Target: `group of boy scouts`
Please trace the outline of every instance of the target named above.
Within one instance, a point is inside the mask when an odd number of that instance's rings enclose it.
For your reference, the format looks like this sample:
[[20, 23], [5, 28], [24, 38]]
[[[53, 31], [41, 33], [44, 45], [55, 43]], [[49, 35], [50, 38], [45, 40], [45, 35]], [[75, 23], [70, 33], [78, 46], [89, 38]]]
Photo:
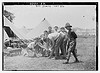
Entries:
[[[44, 31], [44, 35], [43, 39], [46, 43], [47, 41], [47, 47], [50, 47], [51, 48], [51, 52], [49, 58], [50, 59], [54, 57], [55, 57], [56, 60], [60, 58], [61, 55], [63, 59], [67, 59], [67, 62], [65, 62], [65, 64], [69, 63], [69, 60], [71, 56], [71, 52], [72, 53], [75, 59], [75, 62], [79, 62], [79, 61], [76, 54], [76, 47], [75, 49], [76, 45], [76, 40], [77, 36], [75, 32], [74, 31], [73, 32], [71, 28], [72, 26], [68, 23], [66, 23], [65, 27], [61, 27], [59, 31], [58, 28], [58, 26], [55, 26], [53, 31], [51, 25], [49, 28], [48, 26], [48, 31], [46, 30]], [[68, 31], [66, 31], [67, 28]], [[60, 52], [61, 50], [61, 54]], [[67, 58], [66, 57], [67, 54]]]
[[[59, 31], [58, 28], [58, 26], [55, 26], [53, 31], [51, 26], [48, 27], [48, 30], [45, 30], [42, 37], [41, 36], [42, 42], [45, 42], [46, 43], [46, 47], [44, 47], [45, 48], [48, 50], [50, 50], [50, 52], [49, 59], [53, 58], [54, 56], [56, 60], [60, 58], [61, 56], [63, 59], [67, 59], [67, 63], [66, 61], [65, 64], [69, 63], [69, 60], [71, 56], [71, 52], [72, 53], [75, 59], [75, 62], [79, 62], [79, 61], [76, 54], [76, 47], [75, 49], [76, 45], [76, 40], [77, 36], [75, 32], [73, 31], [72, 31], [71, 27], [72, 27], [68, 22], [67, 24], [66, 22], [65, 27], [61, 27]], [[30, 49], [30, 48], [34, 50], [33, 48], [36, 46], [36, 42], [32, 42], [28, 45], [28, 49]], [[43, 48], [43, 45], [42, 47]]]

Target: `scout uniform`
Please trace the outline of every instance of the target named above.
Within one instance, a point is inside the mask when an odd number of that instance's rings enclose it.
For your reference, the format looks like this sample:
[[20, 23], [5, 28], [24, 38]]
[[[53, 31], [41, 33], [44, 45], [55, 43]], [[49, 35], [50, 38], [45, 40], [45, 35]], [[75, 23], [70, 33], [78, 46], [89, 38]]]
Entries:
[[68, 55], [67, 62], [64, 62], [67, 64], [68, 63], [71, 56], [71, 54], [72, 52], [75, 59], [75, 62], [79, 62], [78, 58], [77, 58], [75, 50], [76, 44], [76, 40], [77, 36], [74, 31], [71, 30], [71, 26], [72, 27], [68, 22], [65, 26], [65, 27], [68, 31], [68, 40], [67, 49]]

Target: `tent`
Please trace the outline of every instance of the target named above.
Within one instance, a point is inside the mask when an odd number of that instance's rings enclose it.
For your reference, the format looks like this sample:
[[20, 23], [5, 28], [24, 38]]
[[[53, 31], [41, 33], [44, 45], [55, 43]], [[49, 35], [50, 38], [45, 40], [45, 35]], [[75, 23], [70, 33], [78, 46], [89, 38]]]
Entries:
[[4, 32], [4, 42], [6, 39], [10, 39], [9, 38], [5, 30], [3, 30]]
[[21, 39], [25, 39], [25, 37], [23, 36], [25, 36], [22, 32], [21, 34], [19, 30], [18, 29], [18, 28], [15, 27], [13, 23], [11, 23], [4, 15], [4, 26], [9, 27], [10, 27], [10, 28], [14, 33], [15, 35]]
[[5, 26], [3, 28], [9, 37], [14, 38], [12, 37], [17, 37], [14, 33], [10, 28], [11, 27]]
[[47, 30], [50, 25], [48, 21], [44, 18], [40, 23], [40, 24], [30, 31], [26, 36], [27, 39], [31, 39], [39, 36], [45, 31], [43, 30]]
[[27, 33], [28, 35], [29, 30], [25, 28], [27, 27], [24, 26], [18, 30], [21, 32], [19, 33], [24, 34], [25, 37]]

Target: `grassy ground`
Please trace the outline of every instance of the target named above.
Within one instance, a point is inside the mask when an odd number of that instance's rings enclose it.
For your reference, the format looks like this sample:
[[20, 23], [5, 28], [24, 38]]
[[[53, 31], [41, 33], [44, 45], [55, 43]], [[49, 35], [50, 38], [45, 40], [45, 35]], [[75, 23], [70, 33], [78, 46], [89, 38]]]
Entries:
[[80, 61], [80, 63], [73, 63], [74, 59], [73, 55], [70, 60], [70, 63], [68, 64], [63, 64], [63, 62], [67, 61], [65, 60], [60, 60], [48, 59], [48, 57], [41, 57], [35, 58], [20, 56], [8, 57], [4, 57], [4, 70], [96, 70], [96, 52], [95, 43], [95, 39], [93, 38], [78, 38], [77, 41], [77, 47], [76, 47], [78, 51], [78, 58]]

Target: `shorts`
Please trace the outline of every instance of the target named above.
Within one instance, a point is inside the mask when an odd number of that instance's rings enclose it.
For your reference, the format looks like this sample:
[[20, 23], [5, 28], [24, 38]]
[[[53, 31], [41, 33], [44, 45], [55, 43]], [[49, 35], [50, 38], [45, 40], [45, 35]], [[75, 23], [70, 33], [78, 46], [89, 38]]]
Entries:
[[67, 50], [71, 52], [75, 51], [76, 44], [76, 40], [73, 40], [69, 41], [68, 45]]

